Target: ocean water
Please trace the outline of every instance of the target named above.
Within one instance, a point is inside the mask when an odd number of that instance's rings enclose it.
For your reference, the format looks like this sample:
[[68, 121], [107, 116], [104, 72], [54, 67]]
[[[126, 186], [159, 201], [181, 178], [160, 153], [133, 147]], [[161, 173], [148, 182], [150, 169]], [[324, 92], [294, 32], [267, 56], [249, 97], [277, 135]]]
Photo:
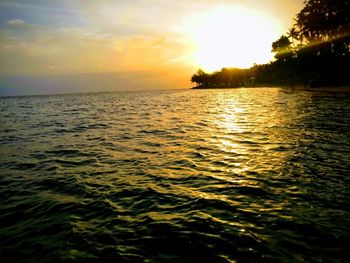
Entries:
[[350, 94], [339, 94], [293, 91], [276, 88], [129, 92], [0, 98], [0, 262], [273, 262], [346, 262], [350, 257]]

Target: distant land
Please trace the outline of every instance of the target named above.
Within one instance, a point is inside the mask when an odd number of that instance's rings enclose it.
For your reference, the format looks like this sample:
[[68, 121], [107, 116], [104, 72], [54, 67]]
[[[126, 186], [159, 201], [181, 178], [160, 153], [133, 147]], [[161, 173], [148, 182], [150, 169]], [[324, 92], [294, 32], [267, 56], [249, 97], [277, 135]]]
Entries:
[[95, 91], [113, 91], [136, 90], [155, 90], [181, 88], [188, 88], [189, 82], [186, 78], [186, 76], [179, 80], [173, 77], [166, 78], [166, 74], [159, 74], [154, 72], [142, 71], [137, 71], [133, 72], [121, 72], [99, 73], [94, 73], [45, 75], [16, 75], [0, 74], [0, 96], [33, 95], [55, 94], [66, 93], [97, 92]]
[[305, 6], [302, 9], [296, 16], [295, 23], [286, 34], [281, 36], [279, 39], [272, 43], [272, 52], [274, 52], [276, 60], [267, 64], [255, 65], [249, 69], [229, 68], [224, 68], [218, 71], [209, 74], [200, 69], [192, 76], [191, 80], [195, 85], [195, 89], [210, 88], [223, 88], [269, 86], [285, 86], [306, 89], [326, 89], [342, 87], [349, 90], [350, 84], [350, 1], [334, 1], [326, 0], [314, 1], [310, 0], [304, 2]]

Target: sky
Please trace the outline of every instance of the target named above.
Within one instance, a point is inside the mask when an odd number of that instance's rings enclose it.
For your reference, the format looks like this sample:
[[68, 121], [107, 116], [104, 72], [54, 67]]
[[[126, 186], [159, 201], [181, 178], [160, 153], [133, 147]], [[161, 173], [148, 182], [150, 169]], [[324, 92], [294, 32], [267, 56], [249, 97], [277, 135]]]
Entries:
[[265, 63], [273, 59], [271, 44], [293, 24], [293, 18], [302, 6], [302, 0], [189, 0], [183, 1], [159, 0], [0, 0], [0, 95], [12, 95], [115, 90], [190, 88], [190, 76], [200, 67], [209, 72], [226, 67], [249, 67], [256, 63]]

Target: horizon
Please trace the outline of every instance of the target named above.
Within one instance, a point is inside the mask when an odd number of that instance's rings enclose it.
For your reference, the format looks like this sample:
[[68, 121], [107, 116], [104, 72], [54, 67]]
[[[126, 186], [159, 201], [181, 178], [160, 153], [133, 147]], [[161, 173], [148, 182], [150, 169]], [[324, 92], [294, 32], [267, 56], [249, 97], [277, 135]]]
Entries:
[[[272, 0], [263, 3], [253, 0], [248, 0], [244, 2], [223, 0], [215, 3], [209, 0], [191, 1], [184, 3], [174, 3], [170, 1], [148, 1], [140, 0], [135, 3], [108, 0], [102, 1], [68, 1], [64, 0], [52, 2], [46, 1], [1, 1], [0, 6], [0, 76], [0, 95], [42, 94], [51, 93], [51, 89], [59, 91], [56, 84], [58, 77], [64, 80], [61, 89], [82, 92], [73, 85], [85, 86], [86, 91], [111, 91], [125, 89], [155, 89], [190, 88], [189, 75], [199, 68], [212, 72], [225, 67], [247, 68], [255, 64], [267, 63], [272, 60], [271, 43], [291, 25], [293, 17], [303, 4], [301, 0], [276, 1]], [[90, 83], [76, 77], [82, 74], [96, 79]], [[115, 74], [111, 79], [103, 79], [104, 74]], [[123, 81], [113, 82], [121, 76]], [[97, 82], [101, 87], [95, 87]]]
[[350, 207], [349, 190], [350, 150], [350, 1], [326, 0], [194, 0], [182, 1], [160, 0], [0, 0], [0, 183], [1, 258], [6, 262], [184, 262], [345, 262], [349, 260]]

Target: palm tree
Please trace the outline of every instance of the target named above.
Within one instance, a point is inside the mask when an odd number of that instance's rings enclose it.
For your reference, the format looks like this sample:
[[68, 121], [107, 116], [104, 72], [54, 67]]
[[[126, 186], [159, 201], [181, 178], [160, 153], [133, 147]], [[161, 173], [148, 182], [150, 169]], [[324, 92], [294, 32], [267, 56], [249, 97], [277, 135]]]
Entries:
[[287, 33], [287, 37], [291, 39], [292, 41], [292, 46], [294, 50], [296, 47], [294, 40], [298, 40], [300, 39], [299, 37], [299, 33], [295, 26], [292, 27], [292, 29], [291, 27]]

